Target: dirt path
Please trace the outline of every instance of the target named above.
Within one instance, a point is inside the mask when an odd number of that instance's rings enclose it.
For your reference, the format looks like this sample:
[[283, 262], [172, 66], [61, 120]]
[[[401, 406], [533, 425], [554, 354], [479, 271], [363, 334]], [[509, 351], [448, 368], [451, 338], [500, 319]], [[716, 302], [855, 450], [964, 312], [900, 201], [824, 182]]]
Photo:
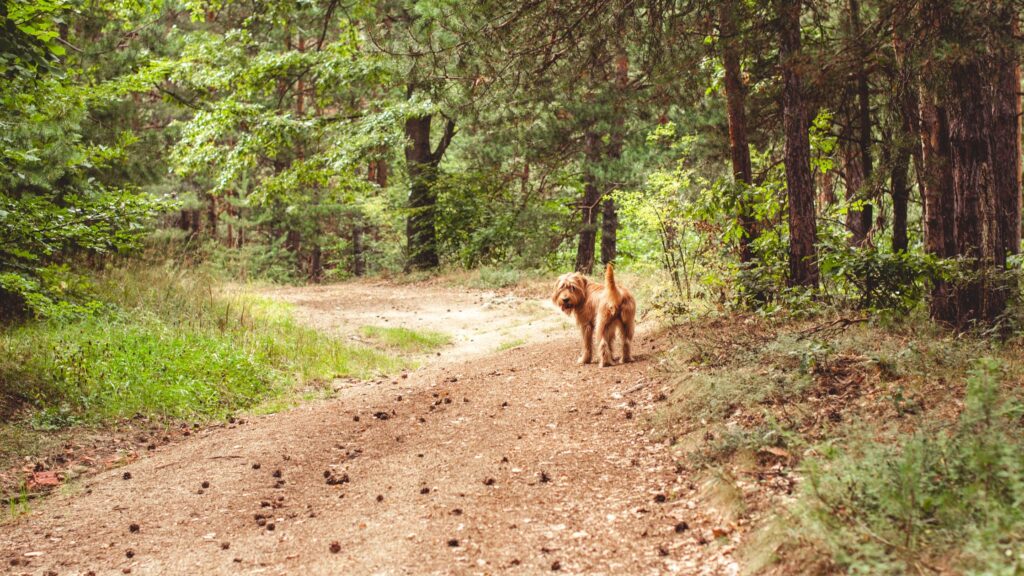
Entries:
[[[437, 362], [392, 383], [345, 385], [335, 399], [202, 432], [182, 444], [162, 446], [140, 461], [99, 474], [46, 501], [15, 523], [0, 527], [0, 570], [16, 574], [472, 574], [561, 572], [596, 574], [735, 574], [729, 547], [705, 543], [709, 524], [696, 505], [694, 487], [676, 471], [664, 446], [647, 441], [642, 421], [662, 391], [650, 361], [656, 343], [641, 334], [637, 363], [605, 369], [572, 364], [576, 345], [570, 325], [539, 317], [523, 331], [543, 340], [493, 354], [491, 344], [509, 336], [473, 332], [477, 318], [445, 325], [457, 334], [457, 344]], [[377, 289], [380, 314], [393, 314], [387, 322], [438, 322], [428, 309], [471, 318], [464, 306], [480, 306], [489, 332], [505, 308], [488, 313], [484, 294], [405, 286], [409, 298], [394, 301], [393, 290]], [[351, 292], [334, 287], [287, 290], [276, 296], [296, 303], [303, 318], [331, 331], [366, 322], [345, 316], [373, 313], [374, 288], [361, 284], [363, 306], [336, 297]], [[509, 310], [518, 311], [523, 302], [511, 301]]]
[[358, 329], [365, 326], [399, 327], [442, 332], [452, 337], [452, 344], [430, 360], [448, 362], [482, 356], [519, 345], [564, 337], [572, 323], [565, 315], [553, 314], [554, 308], [544, 301], [493, 292], [426, 285], [400, 285], [377, 282], [352, 282], [352, 283], [268, 290], [262, 295], [293, 304], [299, 319], [321, 330], [357, 341], [362, 341]]

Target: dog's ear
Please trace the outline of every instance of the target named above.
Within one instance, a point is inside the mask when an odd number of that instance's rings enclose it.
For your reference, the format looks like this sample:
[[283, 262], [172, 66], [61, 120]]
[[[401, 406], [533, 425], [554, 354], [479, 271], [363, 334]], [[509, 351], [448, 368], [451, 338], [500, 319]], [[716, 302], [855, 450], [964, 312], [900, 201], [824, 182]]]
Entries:
[[563, 289], [565, 280], [565, 274], [557, 279], [555, 289], [552, 295], [551, 300], [555, 306], [560, 306], [559, 296]]
[[576, 273], [576, 280], [581, 292], [585, 295], [587, 291], [587, 288], [590, 282], [586, 276], [580, 273]]

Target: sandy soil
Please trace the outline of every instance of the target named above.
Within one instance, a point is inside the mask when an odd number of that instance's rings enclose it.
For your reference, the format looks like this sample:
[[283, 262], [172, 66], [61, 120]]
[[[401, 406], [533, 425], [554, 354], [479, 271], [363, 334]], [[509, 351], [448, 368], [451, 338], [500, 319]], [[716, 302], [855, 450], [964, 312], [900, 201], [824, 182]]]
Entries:
[[509, 294], [424, 284], [404, 285], [376, 282], [351, 282], [353, 283], [267, 290], [262, 295], [294, 304], [299, 319], [319, 329], [361, 342], [358, 329], [364, 326], [401, 327], [442, 332], [452, 337], [453, 343], [433, 358], [448, 362], [477, 357], [526, 343], [545, 341], [564, 337], [566, 329], [576, 325], [546, 300], [526, 299]]
[[[479, 292], [435, 287], [350, 284], [275, 291], [273, 296], [294, 303], [301, 318], [322, 329], [347, 334], [364, 324], [428, 327], [452, 333], [456, 342], [422, 370], [382, 383], [342, 383], [334, 399], [195, 433], [185, 442], [160, 446], [136, 462], [92, 476], [33, 506], [32, 512], [0, 528], [0, 572], [20, 574], [529, 574], [553, 572], [592, 574], [735, 574], [730, 543], [709, 541], [712, 520], [704, 516], [694, 485], [676, 469], [664, 445], [651, 442], [642, 423], [664, 392], [651, 360], [659, 341], [640, 330], [637, 362], [604, 369], [575, 365], [575, 329], [544, 304]], [[524, 344], [499, 352], [493, 351], [521, 338]]]

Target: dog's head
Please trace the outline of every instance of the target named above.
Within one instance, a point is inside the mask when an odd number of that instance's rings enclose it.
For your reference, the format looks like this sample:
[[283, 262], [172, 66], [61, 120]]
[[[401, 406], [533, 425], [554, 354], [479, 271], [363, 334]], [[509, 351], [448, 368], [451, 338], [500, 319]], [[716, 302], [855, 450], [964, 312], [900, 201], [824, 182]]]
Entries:
[[571, 273], [563, 275], [558, 279], [555, 291], [552, 297], [552, 302], [564, 312], [568, 314], [583, 304], [587, 296], [587, 286], [589, 281], [581, 273]]

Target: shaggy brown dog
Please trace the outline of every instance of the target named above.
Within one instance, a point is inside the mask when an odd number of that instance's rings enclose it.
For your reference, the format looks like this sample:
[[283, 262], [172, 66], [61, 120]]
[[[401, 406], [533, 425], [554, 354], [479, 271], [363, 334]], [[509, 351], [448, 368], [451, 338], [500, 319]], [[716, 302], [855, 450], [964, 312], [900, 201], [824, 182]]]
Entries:
[[635, 329], [636, 301], [628, 290], [616, 284], [611, 263], [606, 268], [605, 285], [594, 283], [579, 273], [564, 274], [558, 280], [552, 302], [567, 314], [574, 315], [581, 333], [582, 353], [578, 360], [579, 365], [589, 363], [593, 355], [593, 340], [595, 328], [600, 339], [600, 367], [613, 365], [612, 347], [617, 331], [621, 331], [623, 342], [622, 362], [631, 362], [631, 343]]

